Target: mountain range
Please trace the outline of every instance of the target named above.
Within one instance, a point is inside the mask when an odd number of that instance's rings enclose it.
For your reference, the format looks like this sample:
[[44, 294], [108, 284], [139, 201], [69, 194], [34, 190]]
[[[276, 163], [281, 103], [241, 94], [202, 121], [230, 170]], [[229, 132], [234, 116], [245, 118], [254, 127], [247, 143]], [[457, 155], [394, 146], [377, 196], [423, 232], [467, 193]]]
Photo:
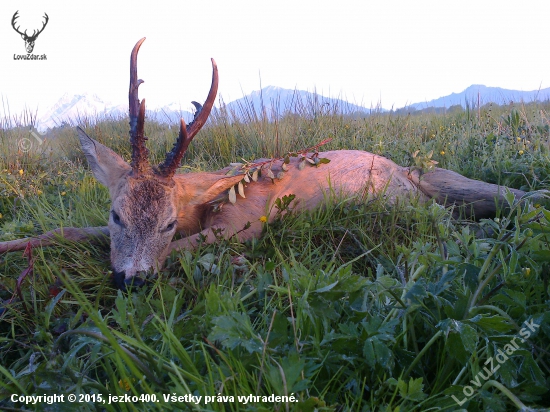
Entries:
[[[373, 111], [387, 111], [379, 107], [368, 107], [349, 102], [343, 97], [325, 97], [314, 91], [292, 90], [269, 86], [226, 104], [222, 102], [221, 108], [215, 108], [214, 114], [226, 111], [231, 117], [246, 120], [261, 118], [273, 119], [289, 112], [293, 113], [313, 115], [325, 113], [369, 114]], [[128, 110], [127, 104], [115, 104], [102, 100], [99, 96], [87, 94], [72, 95], [65, 93], [56, 104], [39, 117], [38, 126], [39, 131], [67, 124], [72, 125], [84, 123], [87, 119], [93, 121], [99, 118], [111, 117], [118, 118], [127, 116]], [[459, 93], [455, 93], [425, 102], [412, 103], [406, 107], [418, 110], [429, 108], [448, 108], [456, 105], [473, 107], [490, 103], [507, 104], [511, 102], [526, 102], [550, 100], [550, 88], [531, 91], [519, 91], [481, 85], [473, 85]], [[147, 111], [147, 116], [163, 123], [177, 123], [182, 116], [187, 123], [193, 118], [192, 113], [183, 109], [179, 103], [173, 103]]]
[[501, 88], [499, 87], [489, 87], [482, 85], [471, 85], [463, 91], [459, 93], [455, 93], [425, 102], [414, 103], [408, 106], [419, 110], [431, 107], [443, 107], [448, 108], [452, 106], [461, 105], [464, 109], [467, 105], [470, 107], [477, 107], [478, 103], [481, 105], [492, 103], [500, 105], [508, 104], [511, 102], [522, 102], [527, 103], [535, 101], [543, 101], [550, 100], [550, 88], [541, 89], [532, 91], [521, 91]]

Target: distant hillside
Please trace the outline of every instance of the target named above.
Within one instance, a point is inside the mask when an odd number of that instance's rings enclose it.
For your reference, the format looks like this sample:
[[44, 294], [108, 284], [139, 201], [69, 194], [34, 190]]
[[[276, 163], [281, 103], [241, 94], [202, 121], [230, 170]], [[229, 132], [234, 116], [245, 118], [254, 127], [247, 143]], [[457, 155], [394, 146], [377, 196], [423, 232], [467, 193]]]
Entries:
[[522, 91], [499, 88], [500, 87], [489, 87], [482, 85], [471, 85], [463, 91], [459, 93], [453, 93], [447, 96], [442, 97], [425, 102], [420, 102], [409, 105], [408, 107], [412, 107], [418, 110], [424, 109], [430, 107], [444, 107], [448, 108], [452, 106], [459, 105], [465, 108], [468, 104], [471, 108], [478, 105], [478, 96], [481, 105], [492, 103], [501, 105], [508, 104], [512, 101], [519, 102], [545, 101], [550, 99], [550, 88], [531, 91]]
[[[285, 89], [279, 87], [269, 86], [221, 106], [232, 116], [241, 120], [248, 120], [265, 117], [270, 120], [288, 113], [311, 116], [330, 113], [341, 113], [364, 116], [373, 112], [386, 112], [380, 107], [368, 108], [349, 102], [342, 98], [325, 97], [315, 92]], [[85, 94], [71, 95], [66, 93], [45, 113], [39, 117], [38, 128], [44, 130], [65, 124], [76, 125], [86, 119], [93, 119], [113, 117], [128, 117], [128, 104], [114, 104], [104, 101], [96, 95]], [[395, 112], [406, 112], [412, 109], [437, 111], [449, 109], [453, 106], [472, 107], [477, 106], [478, 98], [481, 104], [493, 103], [501, 105], [511, 102], [526, 102], [550, 100], [550, 88], [532, 91], [520, 91], [480, 85], [472, 85], [463, 91], [428, 101], [415, 103], [401, 109], [396, 109]], [[188, 110], [182, 110], [180, 103], [172, 103], [146, 111], [148, 118], [164, 123], [178, 123], [182, 115], [186, 122], [191, 121], [193, 116]], [[221, 109], [214, 109], [214, 113]]]
[[368, 113], [372, 110], [362, 106], [350, 103], [342, 99], [336, 98], [326, 97], [314, 92], [299, 90], [291, 90], [273, 86], [269, 86], [257, 91], [255, 91], [241, 98], [226, 104], [225, 108], [229, 114], [242, 119], [261, 118], [263, 113], [269, 119], [289, 113], [307, 114], [312, 115], [323, 113]]

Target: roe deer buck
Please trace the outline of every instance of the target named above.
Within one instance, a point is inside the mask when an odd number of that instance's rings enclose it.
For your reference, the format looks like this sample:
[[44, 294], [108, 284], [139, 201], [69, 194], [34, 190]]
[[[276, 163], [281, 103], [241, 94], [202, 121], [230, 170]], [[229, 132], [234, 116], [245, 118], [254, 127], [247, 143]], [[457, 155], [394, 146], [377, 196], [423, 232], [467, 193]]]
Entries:
[[[79, 229], [65, 227], [62, 236], [77, 240], [104, 233], [111, 236], [111, 260], [116, 286], [123, 288], [130, 284], [137, 286], [145, 283], [143, 278], [160, 268], [171, 250], [195, 247], [199, 241], [208, 243], [216, 240], [221, 232], [225, 238], [235, 236], [241, 241], [260, 236], [262, 228], [261, 216], [268, 215], [277, 199], [287, 195], [295, 194], [294, 209], [312, 209], [321, 203], [329, 191], [342, 196], [354, 195], [361, 200], [365, 195], [384, 196], [390, 203], [397, 196], [415, 196], [425, 200], [432, 198], [443, 205], [468, 204], [465, 212], [471, 211], [478, 218], [489, 216], [496, 212], [496, 203], [502, 202], [506, 188], [466, 178], [454, 172], [437, 168], [424, 174], [399, 166], [387, 158], [361, 151], [340, 150], [323, 152], [317, 155], [331, 162], [303, 170], [299, 163], [304, 159], [292, 158], [288, 164], [276, 163], [271, 169], [274, 174], [283, 169], [287, 170], [283, 177], [274, 181], [267, 175], [247, 185], [246, 199], [228, 203], [221, 209], [214, 207], [214, 203], [227, 196], [229, 190], [243, 180], [243, 174], [227, 176], [228, 168], [212, 173], [205, 172], [182, 174], [174, 174], [190, 142], [207, 120], [216, 96], [218, 84], [217, 66], [212, 59], [213, 71], [211, 88], [204, 105], [193, 102], [197, 110], [193, 121], [187, 127], [182, 118], [178, 138], [163, 164], [156, 166], [149, 165], [144, 133], [145, 100], [138, 100], [138, 88], [142, 81], [137, 78], [137, 56], [144, 37], [135, 46], [131, 54], [129, 99], [130, 137], [132, 149], [132, 162], [128, 164], [115, 152], [91, 138], [78, 127], [78, 136], [92, 171], [99, 182], [108, 187], [112, 204], [108, 227]], [[31, 240], [32, 245], [49, 245], [55, 235], [60, 234], [58, 229]], [[29, 238], [0, 244], [0, 251], [23, 249]], [[176, 231], [185, 236], [172, 243]], [[525, 192], [511, 189], [518, 198]]]

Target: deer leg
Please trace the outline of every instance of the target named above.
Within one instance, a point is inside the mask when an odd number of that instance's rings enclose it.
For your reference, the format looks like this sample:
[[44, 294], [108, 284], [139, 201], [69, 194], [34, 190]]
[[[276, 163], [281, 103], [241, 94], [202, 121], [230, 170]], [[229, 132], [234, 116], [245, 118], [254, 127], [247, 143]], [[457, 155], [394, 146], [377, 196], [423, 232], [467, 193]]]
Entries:
[[498, 208], [506, 209], [507, 205], [504, 196], [509, 189], [514, 195], [517, 201], [526, 193], [523, 191], [467, 178], [455, 172], [446, 169], [434, 168], [434, 169], [421, 175], [417, 170], [410, 173], [409, 178], [412, 182], [416, 184], [423, 193], [436, 200], [436, 202], [445, 206], [449, 206], [454, 205], [463, 209], [464, 214], [468, 217], [474, 217], [478, 219], [494, 217]]
[[244, 242], [253, 238], [258, 238], [261, 234], [262, 230], [262, 226], [260, 222], [253, 222], [248, 229], [234, 230], [230, 230], [221, 226], [215, 225], [200, 232], [175, 241], [170, 244], [169, 251], [178, 250], [194, 250], [201, 244], [206, 245], [214, 243], [221, 239], [229, 240], [230, 239], [234, 239], [240, 243]]
[[101, 227], [92, 227], [80, 228], [70, 227], [55, 229], [39, 236], [13, 240], [11, 241], [0, 242], [0, 253], [4, 253], [23, 250], [30, 244], [31, 247], [45, 247], [52, 246], [57, 244], [56, 239], [60, 238], [76, 242], [86, 242], [96, 238], [102, 239], [109, 236], [109, 230], [107, 226]]

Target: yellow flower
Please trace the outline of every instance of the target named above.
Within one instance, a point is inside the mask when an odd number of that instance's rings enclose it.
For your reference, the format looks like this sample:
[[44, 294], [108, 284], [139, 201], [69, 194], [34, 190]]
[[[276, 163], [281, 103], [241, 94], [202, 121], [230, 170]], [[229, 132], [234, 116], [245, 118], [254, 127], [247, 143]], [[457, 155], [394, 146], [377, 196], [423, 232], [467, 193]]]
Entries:
[[63, 190], [61, 193], [61, 196], [65, 196], [66, 194], [65, 190], [64, 192]]
[[24, 170], [22, 169], [20, 169], [19, 172], [20, 175], [23, 175], [24, 174]]
[[518, 154], [519, 152], [519, 155], [523, 155], [524, 153], [524, 151], [523, 150], [519, 150]]
[[530, 276], [531, 269], [527, 267], [528, 268], [523, 268], [522, 272], [523, 270], [523, 272], [526, 277]]
[[265, 216], [261, 216], [259, 220], [264, 223], [267, 222], [267, 217]]
[[118, 383], [120, 388], [125, 390], [128, 391], [130, 390], [130, 383], [128, 379], [120, 379]]
[[440, 155], [445, 155], [445, 151], [442, 150], [440, 153]]
[[38, 195], [41, 195], [43, 192], [42, 191], [38, 189], [37, 192]]
[[3, 216], [0, 212], [0, 218], [1, 220]]

